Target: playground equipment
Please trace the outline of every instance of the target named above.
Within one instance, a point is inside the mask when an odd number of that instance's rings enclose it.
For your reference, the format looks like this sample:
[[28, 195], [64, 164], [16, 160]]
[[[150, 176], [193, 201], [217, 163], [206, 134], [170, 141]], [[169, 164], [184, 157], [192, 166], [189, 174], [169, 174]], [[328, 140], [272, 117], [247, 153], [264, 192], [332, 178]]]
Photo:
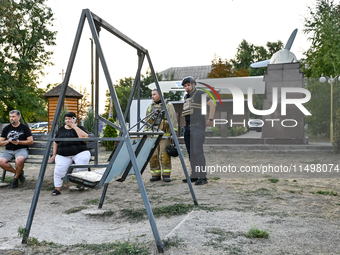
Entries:
[[[104, 186], [102, 196], [98, 208], [102, 207], [107, 189], [110, 182], [117, 176], [122, 176], [118, 181], [124, 181], [128, 174], [135, 174], [140, 190], [157, 246], [158, 252], [162, 253], [164, 250], [164, 245], [161, 240], [141, 175], [146, 167], [149, 160], [163, 135], [163, 132], [147, 123], [149, 115], [141, 121], [139, 107], [137, 112], [138, 126], [137, 131], [133, 132], [127, 129], [126, 122], [134, 95], [137, 90], [138, 97], [138, 105], [140, 105], [140, 74], [143, 63], [146, 57], [158, 91], [161, 96], [162, 106], [166, 105], [160, 89], [156, 74], [153, 67], [148, 51], [93, 13], [88, 9], [84, 9], [81, 15], [72, 50], [70, 56], [55, 114], [48, 139], [44, 156], [41, 166], [24, 233], [22, 243], [26, 243], [27, 239], [29, 235], [48, 161], [51, 148], [54, 141], [64, 141], [68, 139], [64, 138], [54, 138], [54, 136], [65, 96], [81, 36], [85, 21], [87, 19], [96, 48], [95, 65], [95, 135], [89, 138], [74, 138], [74, 141], [96, 141], [94, 163], [87, 165], [77, 165], [76, 168], [105, 168], [89, 172], [84, 172], [83, 175], [71, 172], [75, 166], [70, 167], [67, 174], [64, 178], [76, 183], [80, 183], [94, 189], [98, 189]], [[114, 86], [111, 79], [100, 42], [99, 33], [102, 28], [137, 50], [138, 60], [138, 66], [133, 86], [124, 115], [120, 106]], [[100, 61], [113, 102], [116, 112], [119, 125], [113, 123], [99, 115], [98, 109], [99, 97], [99, 61]], [[119, 143], [112, 153], [108, 164], [98, 164], [98, 141], [115, 141]], [[120, 135], [115, 138], [99, 138], [99, 122], [100, 120], [120, 131]], [[163, 113], [166, 115], [173, 137], [175, 144], [179, 148], [178, 140], [167, 109], [164, 106], [162, 112], [153, 112], [151, 114], [161, 118]], [[179, 149], [179, 156], [188, 184], [193, 200], [194, 204], [198, 205], [195, 195], [181, 151]], [[143, 129], [144, 125], [148, 128]]]

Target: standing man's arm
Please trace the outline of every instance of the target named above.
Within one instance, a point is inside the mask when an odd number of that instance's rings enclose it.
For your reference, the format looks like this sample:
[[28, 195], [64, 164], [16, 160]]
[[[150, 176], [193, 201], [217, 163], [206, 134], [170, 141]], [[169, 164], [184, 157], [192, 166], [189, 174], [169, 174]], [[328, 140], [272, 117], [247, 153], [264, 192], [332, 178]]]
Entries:
[[214, 100], [209, 100], [207, 103], [207, 104], [209, 107], [209, 118], [207, 122], [207, 126], [212, 126], [215, 112], [216, 108], [216, 106], [214, 102], [212, 101]]

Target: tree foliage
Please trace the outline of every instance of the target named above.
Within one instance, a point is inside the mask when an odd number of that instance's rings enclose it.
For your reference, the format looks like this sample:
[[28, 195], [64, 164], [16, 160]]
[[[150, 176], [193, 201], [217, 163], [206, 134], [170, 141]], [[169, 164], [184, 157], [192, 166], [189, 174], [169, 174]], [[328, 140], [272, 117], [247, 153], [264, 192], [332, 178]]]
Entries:
[[[141, 98], [151, 98], [151, 91], [148, 87], [148, 85], [154, 82], [154, 79], [150, 69], [148, 69], [145, 75], [142, 75], [141, 86]], [[158, 81], [162, 81], [162, 75], [160, 75], [156, 72], [157, 79]], [[137, 94], [135, 94], [135, 98], [137, 98]]]
[[[109, 125], [106, 125], [103, 132], [103, 137], [109, 138], [113, 138], [118, 136], [118, 131], [116, 129]], [[107, 151], [113, 150], [115, 146], [115, 141], [104, 141], [102, 142]], [[108, 120], [113, 123], [114, 123], [114, 119], [113, 118], [109, 118]]]
[[[276, 52], [283, 48], [283, 44], [280, 40], [276, 42], [267, 42], [266, 47], [261, 46], [257, 46], [246, 41], [247, 40], [242, 40], [240, 44], [237, 49], [237, 52], [234, 59], [227, 60], [227, 59], [223, 61], [221, 57], [214, 55], [214, 59], [212, 61], [212, 69], [208, 76], [210, 78], [242, 77], [247, 76], [254, 76], [263, 75], [266, 71], [267, 68], [260, 68], [256, 69], [249, 67], [252, 63], [269, 59]], [[254, 94], [253, 98], [254, 106], [257, 109], [262, 109], [263, 101], [263, 95]], [[260, 117], [250, 112], [250, 118], [258, 118]], [[230, 98], [230, 95], [221, 95], [221, 98]]]
[[56, 131], [61, 127], [65, 125], [65, 114], [69, 113], [68, 112], [68, 109], [66, 105], [65, 104], [61, 110], [57, 124], [57, 128]]
[[83, 119], [85, 119], [88, 114], [89, 108], [91, 104], [90, 100], [89, 99], [89, 94], [87, 91], [86, 87], [83, 87], [81, 84], [78, 88], [74, 88], [72, 85], [72, 87], [78, 91], [80, 91], [78, 92], [84, 96], [78, 101], [78, 119], [80, 123]]
[[[151, 98], [151, 91], [147, 86], [152, 83], [154, 82], [154, 80], [150, 70], [147, 70], [146, 75], [141, 77], [143, 77], [143, 79], [142, 84], [148, 89], [144, 91], [146, 93], [144, 98]], [[170, 101], [178, 101], [182, 99], [184, 93], [180, 91], [174, 91], [176, 92], [171, 91], [168, 93], [164, 93], [163, 96], [164, 98], [169, 100]], [[174, 71], [172, 74], [168, 75], [159, 75], [157, 72], [156, 74], [158, 81], [166, 80], [167, 81], [173, 81], [174, 79]]]
[[340, 153], [340, 109], [338, 109], [336, 113], [336, 118], [334, 128], [334, 140], [333, 144], [334, 148], [334, 152], [338, 154]]
[[[134, 79], [131, 77], [125, 77], [115, 82], [117, 82], [114, 86], [123, 114], [124, 114], [126, 110], [129, 97], [132, 90], [133, 83], [132, 83]], [[140, 98], [151, 98], [151, 91], [147, 86], [155, 81], [152, 75], [150, 70], [147, 70], [146, 75], [142, 75], [140, 90]], [[106, 95], [106, 101], [104, 117], [111, 117], [115, 120], [117, 117], [115, 107], [111, 99], [111, 95], [109, 90], [107, 90]], [[164, 93], [164, 98], [165, 98], [171, 101], [179, 101], [182, 97], [182, 92], [176, 93], [169, 92], [171, 93]], [[162, 75], [156, 74], [158, 81], [162, 81]], [[137, 88], [134, 95], [134, 99], [138, 99]]]
[[50, 57], [54, 52], [47, 50], [47, 46], [51, 46], [55, 45], [55, 40], [56, 32], [50, 31], [49, 27], [53, 26], [53, 12], [44, 4], [45, 0], [0, 0], [0, 116], [2, 120], [7, 120], [9, 111], [13, 109], [17, 109], [21, 111], [24, 118], [29, 121], [33, 121], [41, 116], [47, 116], [46, 105], [46, 100], [43, 98], [44, 90], [37, 87], [39, 83], [39, 78], [44, 75], [43, 68], [47, 65], [51, 64]]
[[250, 43], [243, 39], [238, 47], [235, 57], [232, 61], [234, 68], [239, 69], [244, 69], [248, 70], [250, 76], [254, 76], [263, 75], [266, 71], [267, 68], [257, 68], [255, 69], [250, 67], [251, 64], [256, 62], [265, 60], [270, 59], [273, 54], [283, 48], [283, 43], [279, 40], [276, 42], [266, 42], [266, 48], [263, 46], [258, 46]]
[[[132, 81], [135, 80], [131, 77], [126, 77], [116, 81], [118, 82], [114, 85], [117, 96], [123, 115], [126, 109], [130, 94], [132, 90]], [[109, 90], [107, 90], [106, 94], [107, 100], [106, 98], [105, 113], [107, 113], [103, 116], [107, 116], [116, 119], [117, 117], [116, 109], [112, 99], [111, 98], [111, 94]]]
[[248, 70], [241, 67], [239, 68], [235, 68], [232, 64], [232, 60], [229, 61], [226, 59], [223, 61], [221, 57], [218, 57], [215, 53], [213, 61], [212, 62], [212, 68], [209, 74], [208, 73], [208, 78], [219, 78], [234, 77], [238, 77], [249, 76]]
[[308, 40], [311, 41], [311, 47], [303, 54], [307, 57], [302, 60], [305, 76], [315, 78], [320, 77], [323, 73], [328, 76], [332, 75], [334, 76], [340, 73], [340, 35], [339, 31], [340, 19], [340, 10], [339, 5], [335, 5], [333, 0], [318, 0], [314, 8], [308, 6], [309, 15], [304, 18], [304, 28], [303, 32], [308, 35]]
[[[303, 54], [307, 57], [301, 60], [302, 70], [307, 78], [306, 87], [311, 93], [311, 100], [304, 106], [311, 112], [312, 116], [306, 116], [306, 122], [308, 125], [308, 132], [313, 135], [325, 135], [329, 136], [330, 116], [330, 86], [327, 82], [321, 84], [318, 80], [321, 75], [334, 76], [340, 73], [340, 35], [339, 31], [340, 19], [340, 10], [339, 5], [335, 5], [333, 0], [318, 0], [313, 8], [308, 6], [308, 16], [304, 18], [304, 28], [303, 32], [308, 35], [308, 38], [311, 42], [311, 47]], [[340, 97], [340, 83], [336, 81], [333, 87], [333, 98], [336, 99]], [[333, 121], [337, 111], [340, 107], [340, 100], [334, 100], [333, 105]]]
[[86, 117], [84, 120], [84, 126], [85, 130], [86, 130], [91, 133], [94, 134], [95, 132], [95, 118], [94, 114], [95, 115], [93, 110], [90, 106]]

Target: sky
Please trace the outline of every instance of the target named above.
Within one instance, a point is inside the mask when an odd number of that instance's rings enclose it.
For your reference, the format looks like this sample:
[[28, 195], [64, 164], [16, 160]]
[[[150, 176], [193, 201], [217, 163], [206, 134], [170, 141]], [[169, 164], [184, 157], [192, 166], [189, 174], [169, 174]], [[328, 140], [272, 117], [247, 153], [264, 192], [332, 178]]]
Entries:
[[[58, 31], [54, 53], [51, 59], [55, 66], [45, 67], [46, 76], [42, 78], [41, 87], [51, 84], [62, 82], [62, 70], [66, 71], [70, 55], [80, 18], [83, 9], [88, 9], [140, 45], [148, 50], [155, 71], [160, 72], [171, 67], [210, 65], [215, 54], [223, 59], [234, 59], [239, 44], [244, 38], [247, 42], [263, 47], [268, 41], [273, 42], [280, 40], [285, 44], [294, 29], [298, 27], [298, 32], [291, 50], [299, 60], [303, 56], [303, 52], [309, 48], [310, 43], [303, 31], [303, 20], [309, 14], [307, 6], [311, 7], [315, 6], [316, 0], [255, 0], [213, 0], [207, 1], [193, 0], [123, 0], [47, 0], [46, 5], [51, 8], [55, 15], [55, 25], [50, 29]], [[135, 77], [138, 59], [136, 50], [121, 41], [103, 29], [100, 33], [100, 40], [113, 84], [123, 77]], [[91, 92], [91, 32], [86, 21], [83, 31], [69, 83], [77, 87], [81, 85]], [[99, 106], [100, 112], [104, 113], [105, 99], [105, 92], [108, 87], [102, 71], [100, 77]], [[148, 63], [145, 59], [142, 74], [146, 73]]]

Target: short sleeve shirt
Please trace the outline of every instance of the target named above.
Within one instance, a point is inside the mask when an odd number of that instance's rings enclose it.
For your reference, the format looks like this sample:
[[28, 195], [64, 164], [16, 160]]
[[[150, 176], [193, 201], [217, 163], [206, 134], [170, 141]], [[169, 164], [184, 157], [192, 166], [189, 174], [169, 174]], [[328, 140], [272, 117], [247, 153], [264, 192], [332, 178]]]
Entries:
[[[57, 153], [58, 155], [67, 156], [72, 156], [84, 151], [88, 150], [88, 149], [85, 142], [79, 141], [56, 141], [57, 145], [58, 143], [57, 149]], [[78, 138], [78, 136], [75, 130], [73, 129], [66, 129], [63, 125], [58, 131], [55, 137], [56, 138]], [[85, 132], [88, 132], [82, 126], [78, 126], [79, 128]]]
[[[15, 138], [19, 140], [27, 140], [28, 137], [32, 136], [32, 134], [28, 126], [21, 123], [20, 123], [18, 127], [13, 127], [11, 124], [6, 126], [3, 130], [1, 134], [1, 137], [5, 138], [7, 140], [11, 138]], [[6, 150], [16, 150], [24, 148], [28, 148], [28, 145], [23, 145], [21, 144], [15, 145], [12, 143], [10, 143], [6, 145]]]

